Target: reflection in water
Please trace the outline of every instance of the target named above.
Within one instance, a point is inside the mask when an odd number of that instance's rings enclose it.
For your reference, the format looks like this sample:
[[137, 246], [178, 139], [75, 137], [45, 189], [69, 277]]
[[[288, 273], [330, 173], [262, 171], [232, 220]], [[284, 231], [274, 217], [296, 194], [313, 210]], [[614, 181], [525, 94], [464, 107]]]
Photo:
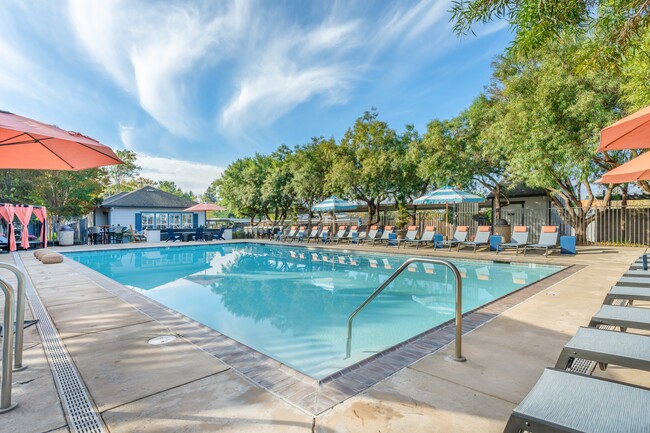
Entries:
[[[414, 263], [355, 318], [353, 356], [345, 361], [346, 324], [348, 315], [401, 265], [406, 257], [381, 254], [351, 254], [340, 252], [255, 244], [232, 244], [187, 247], [72, 253], [70, 257], [182, 313], [313, 377], [320, 378], [454, 318], [455, 284], [453, 276], [447, 268], [433, 264]], [[457, 261], [463, 280], [463, 311], [469, 311], [557, 271], [557, 267], [497, 264], [481, 261]]]

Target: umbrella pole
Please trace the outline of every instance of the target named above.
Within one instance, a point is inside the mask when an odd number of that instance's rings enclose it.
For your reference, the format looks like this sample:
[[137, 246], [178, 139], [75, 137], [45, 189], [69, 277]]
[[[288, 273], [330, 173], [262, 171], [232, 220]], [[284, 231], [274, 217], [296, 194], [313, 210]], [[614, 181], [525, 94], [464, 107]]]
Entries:
[[445, 212], [445, 224], [446, 238], [448, 241], [448, 203], [445, 203], [446, 207]]

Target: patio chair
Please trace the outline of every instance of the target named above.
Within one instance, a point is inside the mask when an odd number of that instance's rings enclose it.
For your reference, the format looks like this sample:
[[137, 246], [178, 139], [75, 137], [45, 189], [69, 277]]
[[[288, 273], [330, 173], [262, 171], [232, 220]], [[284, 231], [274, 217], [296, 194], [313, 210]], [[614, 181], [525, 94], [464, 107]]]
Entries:
[[336, 235], [331, 238], [330, 242], [334, 242], [338, 244], [341, 240], [345, 238], [345, 234], [347, 231], [347, 226], [340, 226], [336, 234]]
[[501, 250], [505, 249], [512, 248], [516, 249], [516, 254], [518, 257], [519, 248], [522, 248], [527, 245], [530, 231], [528, 226], [515, 226], [512, 232], [511, 241], [507, 243], [500, 244], [496, 250], [497, 256]]
[[118, 243], [122, 243], [124, 242], [124, 238], [128, 231], [128, 227], [117, 226], [115, 232], [115, 242]]
[[288, 233], [287, 233], [283, 230], [282, 235], [277, 239], [280, 240], [286, 241], [294, 236], [295, 236], [296, 233], [298, 228], [296, 227], [298, 226], [292, 226]]
[[204, 236], [204, 228], [203, 226], [199, 226], [196, 230], [196, 231], [192, 236], [192, 240], [197, 241], [205, 241]]
[[603, 370], [610, 364], [642, 370], [650, 371], [650, 336], [595, 328], [581, 327], [575, 335], [566, 343], [559, 356], [554, 368], [567, 369], [572, 365], [574, 359], [582, 359], [597, 362]]
[[309, 243], [311, 239], [319, 240], [320, 228], [319, 226], [313, 226], [308, 236], [307, 237], [307, 242]]
[[448, 245], [451, 252], [452, 247], [459, 244], [467, 239], [467, 237], [469, 226], [458, 226], [455, 231], [453, 238], [450, 240], [444, 240], [440, 243], [443, 247]]
[[378, 231], [378, 227], [379, 226], [375, 225], [369, 228], [369, 230], [364, 238], [360, 239], [359, 242], [361, 244], [365, 244], [365, 242], [370, 241], [374, 242], [374, 241], [377, 236]]
[[168, 228], [166, 229], [168, 236], [168, 237], [166, 241], [167, 242], [171, 241], [174, 242], [177, 240], [181, 241], [181, 235], [176, 235], [173, 229], [172, 228]]
[[382, 243], [386, 242], [387, 243], [389, 239], [389, 235], [394, 232], [394, 227], [392, 226], [385, 226], [380, 237], [379, 238], [375, 237], [372, 241], [371, 245], [373, 245], [374, 247], [375, 242]]
[[222, 227], [218, 229], [213, 233], [213, 240], [227, 240], [223, 237], [224, 231], [225, 233], [225, 228]]
[[435, 236], [435, 226], [426, 226], [424, 232], [420, 238], [421, 239], [407, 240], [403, 241], [405, 249], [407, 245], [414, 244], [417, 250], [421, 244], [429, 244], [433, 245]]
[[[399, 246], [403, 243], [416, 240], [418, 235], [419, 230], [417, 226], [408, 226], [407, 231], [404, 238], [400, 239], [397, 240], [397, 246], [399, 249]], [[388, 248], [388, 244], [387, 242], [387, 246]]]
[[478, 247], [483, 246], [489, 246], [489, 240], [491, 232], [491, 226], [478, 226], [477, 232], [475, 237], [473, 241], [466, 241], [458, 243], [458, 251], [460, 251], [461, 247], [468, 246], [473, 246], [473, 252], [475, 253]]
[[583, 432], [598, 433], [621, 432], [643, 432], [650, 431], [650, 418], [647, 414], [647, 408], [650, 403], [650, 389], [595, 377], [547, 368], [532, 389], [524, 399], [512, 412], [503, 433], [518, 433], [522, 431], [543, 432]]
[[545, 249], [545, 256], [548, 256], [549, 249], [554, 249], [557, 247], [557, 243], [559, 231], [559, 226], [543, 226], [538, 243], [524, 246], [524, 255], [528, 254], [527, 253], [527, 249], [531, 248], [536, 249]]
[[329, 236], [330, 226], [324, 226], [321, 231], [319, 235], [321, 241], [324, 242], [328, 242], [330, 241]]
[[607, 305], [611, 305], [617, 300], [623, 300], [628, 302], [630, 306], [635, 300], [646, 301], [650, 301], [650, 287], [614, 285], [606, 296], [603, 304]]
[[624, 333], [628, 328], [644, 330], [650, 330], [650, 309], [630, 306], [610, 305], [602, 305], [600, 309], [590, 320], [589, 327], [608, 326], [619, 327]]

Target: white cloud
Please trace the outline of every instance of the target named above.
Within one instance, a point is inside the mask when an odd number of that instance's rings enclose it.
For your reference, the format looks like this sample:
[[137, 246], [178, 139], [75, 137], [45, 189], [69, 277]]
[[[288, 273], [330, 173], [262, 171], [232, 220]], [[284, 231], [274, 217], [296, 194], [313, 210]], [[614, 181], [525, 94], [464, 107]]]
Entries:
[[213, 181], [222, 175], [224, 168], [200, 163], [169, 158], [154, 156], [138, 153], [137, 162], [142, 168], [141, 175], [146, 178], [156, 181], [166, 180], [173, 181], [184, 191], [192, 191], [196, 194], [202, 194]]

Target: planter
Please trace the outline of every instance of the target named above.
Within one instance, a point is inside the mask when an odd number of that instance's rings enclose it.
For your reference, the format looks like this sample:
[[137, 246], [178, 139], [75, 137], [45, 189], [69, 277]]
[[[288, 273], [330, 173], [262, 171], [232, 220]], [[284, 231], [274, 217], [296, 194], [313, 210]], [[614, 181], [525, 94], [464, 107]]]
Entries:
[[395, 232], [397, 236], [397, 239], [404, 239], [408, 231], [407, 229], [398, 229], [400, 230], [396, 230]]

